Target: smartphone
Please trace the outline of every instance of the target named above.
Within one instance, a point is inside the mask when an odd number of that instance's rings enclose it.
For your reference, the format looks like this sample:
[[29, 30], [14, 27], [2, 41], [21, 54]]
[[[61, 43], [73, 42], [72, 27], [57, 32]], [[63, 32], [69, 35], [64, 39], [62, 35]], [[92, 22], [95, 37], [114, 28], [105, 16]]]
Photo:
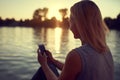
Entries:
[[39, 51], [40, 49], [42, 56], [46, 50], [44, 45], [42, 44], [39, 45]]

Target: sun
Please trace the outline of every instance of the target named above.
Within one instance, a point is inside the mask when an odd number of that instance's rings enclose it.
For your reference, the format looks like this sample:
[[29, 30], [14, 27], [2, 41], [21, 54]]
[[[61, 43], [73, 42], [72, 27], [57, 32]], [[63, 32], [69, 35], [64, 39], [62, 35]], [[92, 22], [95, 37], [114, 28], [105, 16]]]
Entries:
[[60, 15], [59, 10], [61, 8], [56, 7], [54, 8], [50, 8], [48, 14], [48, 18], [51, 19], [52, 17], [56, 17], [56, 19], [61, 21], [62, 20], [62, 16]]
[[59, 9], [51, 9], [48, 14], [48, 18], [56, 17], [56, 19], [61, 21], [62, 19], [62, 18], [59, 12]]

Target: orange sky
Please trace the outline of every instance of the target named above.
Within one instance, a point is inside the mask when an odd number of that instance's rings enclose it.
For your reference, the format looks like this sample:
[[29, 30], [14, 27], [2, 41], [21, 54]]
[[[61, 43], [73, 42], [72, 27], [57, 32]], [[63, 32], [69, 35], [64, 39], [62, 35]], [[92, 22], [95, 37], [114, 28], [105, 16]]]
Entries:
[[[9, 18], [15, 18], [16, 20], [25, 19], [32, 19], [33, 12], [37, 9], [39, 8], [43, 8], [45, 7], [49, 8], [48, 18], [50, 18], [54, 16], [56, 16], [57, 19], [60, 19], [61, 17], [58, 10], [62, 8], [68, 8], [68, 9], [75, 3], [79, 1], [80, 0], [0, 0], [0, 17], [1, 15], [2, 19]], [[119, 12], [120, 14], [120, 4], [119, 6], [120, 0], [93, 0], [99, 7], [102, 13], [103, 17], [107, 17], [108, 16], [113, 18], [117, 16], [118, 14]]]

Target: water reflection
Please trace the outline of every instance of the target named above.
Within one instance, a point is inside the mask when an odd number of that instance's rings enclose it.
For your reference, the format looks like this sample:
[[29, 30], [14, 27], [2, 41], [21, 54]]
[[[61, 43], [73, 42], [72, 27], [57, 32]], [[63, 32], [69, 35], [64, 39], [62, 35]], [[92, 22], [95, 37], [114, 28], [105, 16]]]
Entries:
[[55, 28], [55, 49], [56, 53], [60, 53], [60, 49], [61, 39], [61, 32], [62, 32], [61, 28], [57, 28], [59, 27]]
[[44, 28], [33, 28], [34, 30], [34, 41], [36, 44], [40, 44], [48, 42], [47, 41], [47, 35], [48, 29]]
[[[66, 51], [68, 51], [75, 47], [76, 45], [75, 42], [74, 41], [76, 40], [73, 38], [73, 34], [67, 29], [62, 29], [58, 27], [57, 28], [53, 29], [55, 28], [48, 28], [34, 29], [34, 33], [35, 43], [38, 44], [45, 44], [46, 48], [53, 52], [54, 53], [61, 53], [66, 54]], [[80, 43], [79, 42], [81, 41], [77, 41], [79, 44], [78, 46], [80, 46]], [[75, 44], [74, 46], [73, 44], [74, 44]]]
[[[0, 69], [0, 79], [3, 80], [8, 80], [6, 79], [13, 80], [13, 79], [20, 80], [29, 80], [30, 76], [30, 73], [28, 72], [35, 70], [36, 67], [37, 69], [37, 65], [34, 65], [34, 64], [36, 61], [35, 57], [33, 56], [34, 50], [35, 49], [33, 43], [33, 29], [31, 28], [20, 28], [18, 27], [14, 28], [2, 27], [4, 28], [0, 28], [0, 66], [1, 64]], [[31, 66], [33, 68], [31, 68], [27, 66]], [[29, 76], [29, 77], [27, 76], [28, 74]]]
[[120, 72], [120, 32], [118, 31], [113, 30], [111, 31], [110, 31], [109, 35], [107, 37], [107, 42], [111, 50], [113, 56], [115, 68], [115, 80], [120, 80], [120, 76], [119, 78]]
[[[34, 28], [23, 28], [17, 27], [13, 28], [3, 27], [1, 28], [0, 29], [0, 68], [0, 79], [3, 80], [7, 80], [9, 77], [9, 80], [14, 80], [12, 79], [21, 80], [30, 80], [31, 76], [35, 73], [38, 67], [40, 66], [37, 61], [36, 56], [36, 51], [38, 47], [38, 44], [45, 44], [46, 48], [51, 51], [54, 57], [59, 60], [64, 62], [66, 56], [70, 50], [81, 45], [81, 43], [79, 40], [75, 40], [71, 31], [67, 29], [67, 30], [59, 28], [42, 28], [38, 29]], [[115, 65], [115, 80], [120, 80], [119, 76], [120, 72], [120, 54], [119, 48], [120, 50], [120, 32], [115, 31], [111, 31], [107, 38], [107, 42], [113, 54]], [[10, 75], [12, 76], [7, 76]]]

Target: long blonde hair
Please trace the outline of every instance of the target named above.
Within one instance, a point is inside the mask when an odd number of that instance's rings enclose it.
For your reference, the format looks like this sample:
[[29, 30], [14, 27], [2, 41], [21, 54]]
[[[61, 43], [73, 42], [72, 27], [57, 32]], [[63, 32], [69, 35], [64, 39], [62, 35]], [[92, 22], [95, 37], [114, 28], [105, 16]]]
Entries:
[[108, 29], [105, 24], [103, 20], [102, 19], [101, 13], [99, 9], [95, 3], [91, 1], [85, 0], [83, 1], [81, 1], [75, 4], [71, 7], [71, 15], [73, 18], [73, 20], [76, 26], [76, 28], [80, 36], [80, 39], [85, 43], [89, 44], [96, 50], [101, 53], [104, 52], [106, 52], [108, 48], [106, 42], [106, 30], [108, 30]]

